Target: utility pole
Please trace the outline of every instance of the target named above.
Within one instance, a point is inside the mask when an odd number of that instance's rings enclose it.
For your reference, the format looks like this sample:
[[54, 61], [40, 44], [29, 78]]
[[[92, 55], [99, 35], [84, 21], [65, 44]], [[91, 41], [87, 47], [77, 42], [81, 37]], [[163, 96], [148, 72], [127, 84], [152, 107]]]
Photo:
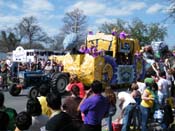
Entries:
[[77, 16], [76, 14], [75, 23], [75, 33], [77, 33], [77, 27], [78, 29], [77, 25], [78, 19], [77, 21]]
[[78, 24], [78, 15], [76, 15], [75, 20], [75, 25], [71, 28], [73, 28], [73, 32], [76, 33], [78, 32], [79, 25]]

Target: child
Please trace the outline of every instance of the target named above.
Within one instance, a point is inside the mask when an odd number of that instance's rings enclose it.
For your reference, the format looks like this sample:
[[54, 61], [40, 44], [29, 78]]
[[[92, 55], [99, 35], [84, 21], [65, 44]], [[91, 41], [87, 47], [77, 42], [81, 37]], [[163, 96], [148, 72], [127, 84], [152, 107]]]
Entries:
[[141, 94], [139, 90], [137, 89], [139, 88], [137, 83], [135, 82], [133, 82], [131, 86], [131, 96], [135, 99], [136, 103], [135, 111], [134, 112], [133, 120], [132, 123], [133, 121], [132, 125], [133, 123], [133, 128], [136, 129], [136, 128], [140, 129], [140, 124], [141, 118], [140, 113], [141, 113], [139, 108], [141, 100]]

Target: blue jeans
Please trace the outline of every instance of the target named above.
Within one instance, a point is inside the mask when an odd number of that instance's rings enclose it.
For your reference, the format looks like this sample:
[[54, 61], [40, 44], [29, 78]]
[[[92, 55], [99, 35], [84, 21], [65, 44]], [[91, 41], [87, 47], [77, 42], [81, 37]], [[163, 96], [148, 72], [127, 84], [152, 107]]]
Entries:
[[140, 105], [136, 105], [135, 112], [134, 110], [133, 123], [134, 129], [140, 129], [141, 120], [141, 116]]
[[162, 92], [159, 92], [158, 95], [158, 101], [161, 106], [163, 106], [165, 103], [166, 98], [168, 98], [168, 94], [163, 93], [165, 94], [162, 93]]
[[108, 130], [109, 131], [113, 131], [112, 124], [112, 116], [109, 115], [106, 119]]
[[147, 131], [148, 130], [147, 127], [148, 119], [150, 114], [151, 108], [147, 108], [140, 105], [141, 117], [141, 123], [142, 131]]
[[122, 129], [121, 131], [129, 131], [130, 129], [131, 122], [133, 115], [134, 109], [135, 111], [136, 104], [129, 104], [124, 110], [123, 118], [123, 122]]

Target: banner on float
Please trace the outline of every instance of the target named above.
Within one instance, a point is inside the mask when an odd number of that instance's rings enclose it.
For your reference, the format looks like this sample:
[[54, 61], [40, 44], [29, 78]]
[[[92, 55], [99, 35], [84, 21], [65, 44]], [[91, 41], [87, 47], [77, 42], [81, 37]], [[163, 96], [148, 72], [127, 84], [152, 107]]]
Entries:
[[119, 84], [132, 83], [134, 81], [135, 77], [135, 69], [133, 65], [118, 65], [117, 69], [118, 67], [116, 74], [117, 72], [117, 83]]

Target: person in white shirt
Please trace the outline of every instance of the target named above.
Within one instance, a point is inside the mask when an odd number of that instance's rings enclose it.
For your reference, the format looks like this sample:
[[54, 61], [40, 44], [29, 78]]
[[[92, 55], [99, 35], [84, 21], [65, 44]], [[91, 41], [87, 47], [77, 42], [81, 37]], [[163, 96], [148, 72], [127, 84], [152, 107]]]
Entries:
[[169, 95], [170, 93], [170, 96], [174, 96], [174, 87], [175, 89], [174, 84], [175, 79], [173, 75], [173, 70], [171, 68], [167, 70], [166, 76], [166, 80], [168, 80], [169, 90], [170, 88], [169, 92], [170, 91]]
[[44, 69], [44, 70], [46, 74], [50, 73], [52, 69], [52, 65], [51, 62], [48, 61]]
[[165, 75], [166, 75], [164, 71], [162, 71], [161, 73], [160, 71], [159, 77], [160, 75], [159, 80], [157, 84], [158, 84], [158, 93], [159, 103], [160, 105], [164, 105], [165, 99], [169, 97], [169, 84], [168, 80], [165, 79]]
[[123, 118], [122, 125], [123, 123], [122, 130], [123, 131], [128, 131], [130, 127], [132, 117], [136, 106], [136, 102], [132, 95], [129, 93], [123, 91], [119, 93], [118, 94], [118, 100], [120, 100], [120, 102], [119, 106], [121, 109], [122, 110], [121, 115], [119, 119]]
[[138, 79], [136, 83], [137, 83], [138, 87], [137, 91], [138, 90], [142, 95], [143, 93], [146, 88], [146, 84], [143, 82], [142, 82]]

